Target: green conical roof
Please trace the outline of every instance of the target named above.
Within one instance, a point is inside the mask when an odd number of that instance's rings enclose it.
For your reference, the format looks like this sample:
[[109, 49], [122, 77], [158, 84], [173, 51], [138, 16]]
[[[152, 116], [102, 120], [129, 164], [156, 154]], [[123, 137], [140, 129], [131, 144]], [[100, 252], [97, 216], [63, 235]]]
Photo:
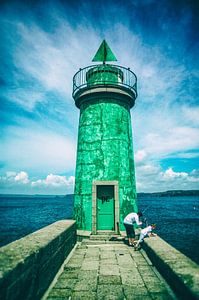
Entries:
[[103, 61], [101, 62], [110, 61], [117, 61], [116, 57], [115, 56], [105, 40], [104, 39], [100, 46], [93, 59], [91, 60], [94, 61]]

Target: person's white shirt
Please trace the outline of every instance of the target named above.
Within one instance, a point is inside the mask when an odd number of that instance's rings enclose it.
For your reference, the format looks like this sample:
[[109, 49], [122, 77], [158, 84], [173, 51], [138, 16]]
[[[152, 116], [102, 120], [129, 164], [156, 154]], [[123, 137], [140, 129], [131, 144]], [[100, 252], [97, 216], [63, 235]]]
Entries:
[[152, 232], [152, 226], [150, 225], [145, 228], [141, 230], [141, 234], [145, 237], [146, 236], [150, 233]]
[[137, 213], [131, 213], [127, 215], [124, 220], [124, 224], [126, 224], [131, 225], [137, 223], [135, 224], [140, 225], [143, 223], [139, 221], [139, 218]]
[[150, 234], [151, 235], [156, 236], [156, 234], [153, 234], [152, 231], [153, 230], [151, 225], [150, 225], [145, 228], [141, 230], [140, 236], [138, 241], [135, 247], [135, 249], [137, 248], [139, 244], [143, 241], [146, 236]]

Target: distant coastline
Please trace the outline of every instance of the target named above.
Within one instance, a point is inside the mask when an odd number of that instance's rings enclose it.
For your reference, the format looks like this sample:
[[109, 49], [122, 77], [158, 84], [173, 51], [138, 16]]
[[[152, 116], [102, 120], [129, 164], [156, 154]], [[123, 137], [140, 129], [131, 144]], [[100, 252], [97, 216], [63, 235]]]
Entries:
[[[143, 196], [165, 197], [172, 196], [199, 196], [199, 190], [168, 190], [170, 191], [159, 192], [155, 192], [149, 193], [141, 192], [137, 193], [137, 195], [142, 197]], [[60, 198], [67, 197], [65, 198], [72, 197], [73, 197], [73, 194], [61, 195], [52, 195], [36, 194], [32, 195], [28, 194], [0, 194], [0, 198], [5, 197], [18, 197], [33, 198], [37, 197], [40, 198]]]
[[168, 190], [170, 191], [161, 192], [145, 193], [137, 193], [137, 195], [142, 196], [151, 196], [164, 197], [173, 196], [171, 197], [176, 196], [199, 196], [199, 190]]

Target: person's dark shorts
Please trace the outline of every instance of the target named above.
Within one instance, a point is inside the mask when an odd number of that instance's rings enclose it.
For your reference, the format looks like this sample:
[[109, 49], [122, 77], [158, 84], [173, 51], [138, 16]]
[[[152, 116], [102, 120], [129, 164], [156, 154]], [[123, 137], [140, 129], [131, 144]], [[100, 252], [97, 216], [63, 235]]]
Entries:
[[135, 238], [135, 234], [134, 227], [133, 225], [125, 224], [124, 222], [125, 230], [126, 228], [127, 237], [130, 238]]

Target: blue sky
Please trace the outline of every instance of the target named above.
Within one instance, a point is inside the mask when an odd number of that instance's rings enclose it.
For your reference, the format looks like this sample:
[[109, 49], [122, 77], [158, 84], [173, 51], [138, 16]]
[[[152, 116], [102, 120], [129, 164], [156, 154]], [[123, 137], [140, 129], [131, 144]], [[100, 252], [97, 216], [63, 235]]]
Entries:
[[199, 5], [197, 1], [146, 0], [108, 1], [93, 1], [1, 1], [0, 23], [0, 100], [1, 138], [0, 161], [0, 193], [64, 194], [73, 192], [79, 110], [75, 106], [72, 97], [72, 77], [79, 68], [91, 65], [91, 61], [102, 40], [105, 38], [118, 59], [118, 64], [132, 69], [138, 77], [138, 97], [135, 107], [131, 110], [136, 165], [137, 191], [144, 192], [164, 191], [171, 189], [199, 189], [199, 103], [198, 99], [199, 91], [198, 73], [199, 69], [198, 51], [199, 45], [198, 33], [199, 29]]

